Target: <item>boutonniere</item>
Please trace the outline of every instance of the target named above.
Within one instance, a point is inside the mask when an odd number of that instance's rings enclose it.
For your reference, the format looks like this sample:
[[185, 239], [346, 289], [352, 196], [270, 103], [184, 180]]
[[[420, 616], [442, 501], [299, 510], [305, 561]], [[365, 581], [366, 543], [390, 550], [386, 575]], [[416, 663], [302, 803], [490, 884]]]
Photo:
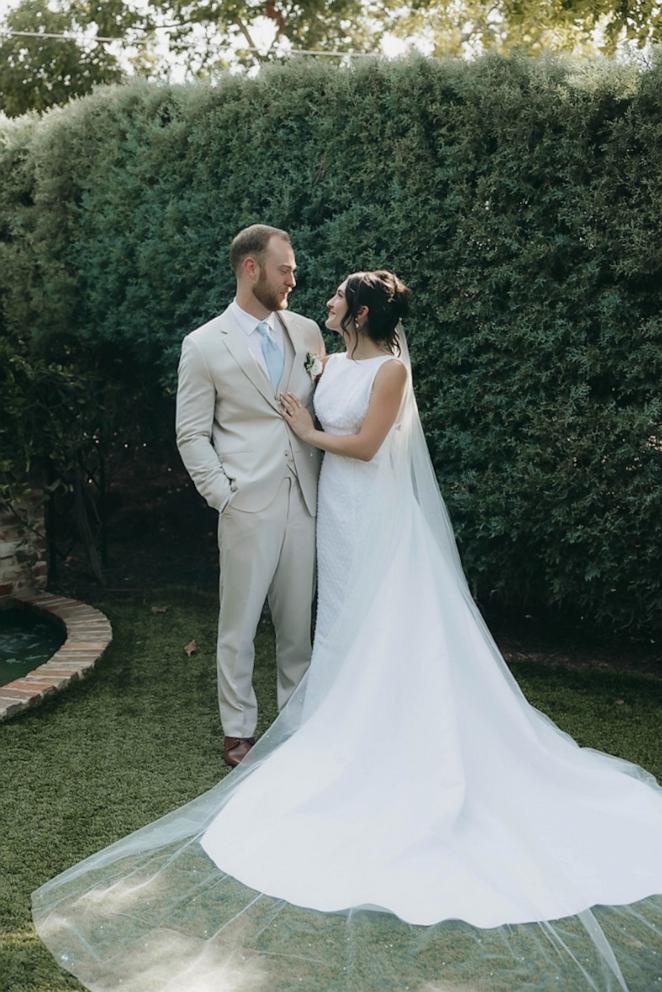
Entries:
[[316, 381], [322, 373], [324, 369], [323, 362], [318, 354], [307, 352], [304, 363], [304, 367], [313, 381]]

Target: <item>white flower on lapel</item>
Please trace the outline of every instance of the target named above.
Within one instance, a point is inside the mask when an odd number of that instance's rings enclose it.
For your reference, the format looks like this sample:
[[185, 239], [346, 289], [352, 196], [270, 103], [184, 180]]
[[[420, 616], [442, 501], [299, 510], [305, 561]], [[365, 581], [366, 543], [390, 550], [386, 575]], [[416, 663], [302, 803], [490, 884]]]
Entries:
[[304, 363], [304, 367], [314, 382], [322, 374], [324, 367], [321, 359], [319, 355], [308, 351]]

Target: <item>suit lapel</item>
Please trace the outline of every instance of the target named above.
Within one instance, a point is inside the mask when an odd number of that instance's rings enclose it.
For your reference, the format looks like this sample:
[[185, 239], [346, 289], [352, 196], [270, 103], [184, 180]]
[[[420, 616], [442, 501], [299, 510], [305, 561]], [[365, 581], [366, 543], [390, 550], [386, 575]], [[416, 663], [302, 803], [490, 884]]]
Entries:
[[292, 331], [286, 322], [282, 312], [276, 312], [276, 318], [280, 323], [283, 329], [283, 335], [285, 343], [285, 360], [284, 367], [279, 386], [278, 392], [287, 392], [290, 378], [292, 374], [297, 351], [296, 346], [296, 332]]
[[271, 383], [249, 349], [246, 335], [240, 326], [233, 320], [231, 311], [226, 310], [219, 316], [219, 327], [227, 348], [242, 371], [270, 405], [280, 413], [280, 408]]

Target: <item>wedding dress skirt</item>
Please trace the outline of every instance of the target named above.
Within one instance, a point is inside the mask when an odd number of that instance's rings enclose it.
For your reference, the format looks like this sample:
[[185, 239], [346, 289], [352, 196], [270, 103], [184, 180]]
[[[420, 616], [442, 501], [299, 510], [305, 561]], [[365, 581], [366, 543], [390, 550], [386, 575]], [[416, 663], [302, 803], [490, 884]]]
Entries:
[[[294, 988], [320, 992], [573, 992], [577, 990], [651, 992], [662, 985], [662, 790], [651, 774], [631, 762], [579, 745], [524, 698], [485, 626], [466, 585], [440, 495], [435, 492], [412, 395], [402, 416], [372, 462], [325, 455], [320, 479], [318, 537], [319, 603], [312, 666], [287, 707], [241, 765], [208, 793], [63, 873], [32, 894], [37, 932], [60, 961], [95, 992], [288, 992]], [[349, 435], [359, 428], [382, 357], [358, 362], [332, 355], [315, 394], [316, 411], [327, 432]]]

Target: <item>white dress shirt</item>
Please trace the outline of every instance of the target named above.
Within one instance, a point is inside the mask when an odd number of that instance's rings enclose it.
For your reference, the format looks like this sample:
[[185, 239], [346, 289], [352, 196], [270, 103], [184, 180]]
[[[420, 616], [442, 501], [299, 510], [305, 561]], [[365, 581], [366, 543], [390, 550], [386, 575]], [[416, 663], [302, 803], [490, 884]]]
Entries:
[[[256, 328], [260, 321], [240, 307], [235, 298], [230, 305], [233, 316], [246, 335], [249, 348], [253, 356], [269, 380], [269, 376], [261, 347], [262, 339]], [[280, 322], [272, 311], [264, 320], [269, 326], [271, 339], [277, 346], [282, 354], [284, 354], [283, 330]]]

